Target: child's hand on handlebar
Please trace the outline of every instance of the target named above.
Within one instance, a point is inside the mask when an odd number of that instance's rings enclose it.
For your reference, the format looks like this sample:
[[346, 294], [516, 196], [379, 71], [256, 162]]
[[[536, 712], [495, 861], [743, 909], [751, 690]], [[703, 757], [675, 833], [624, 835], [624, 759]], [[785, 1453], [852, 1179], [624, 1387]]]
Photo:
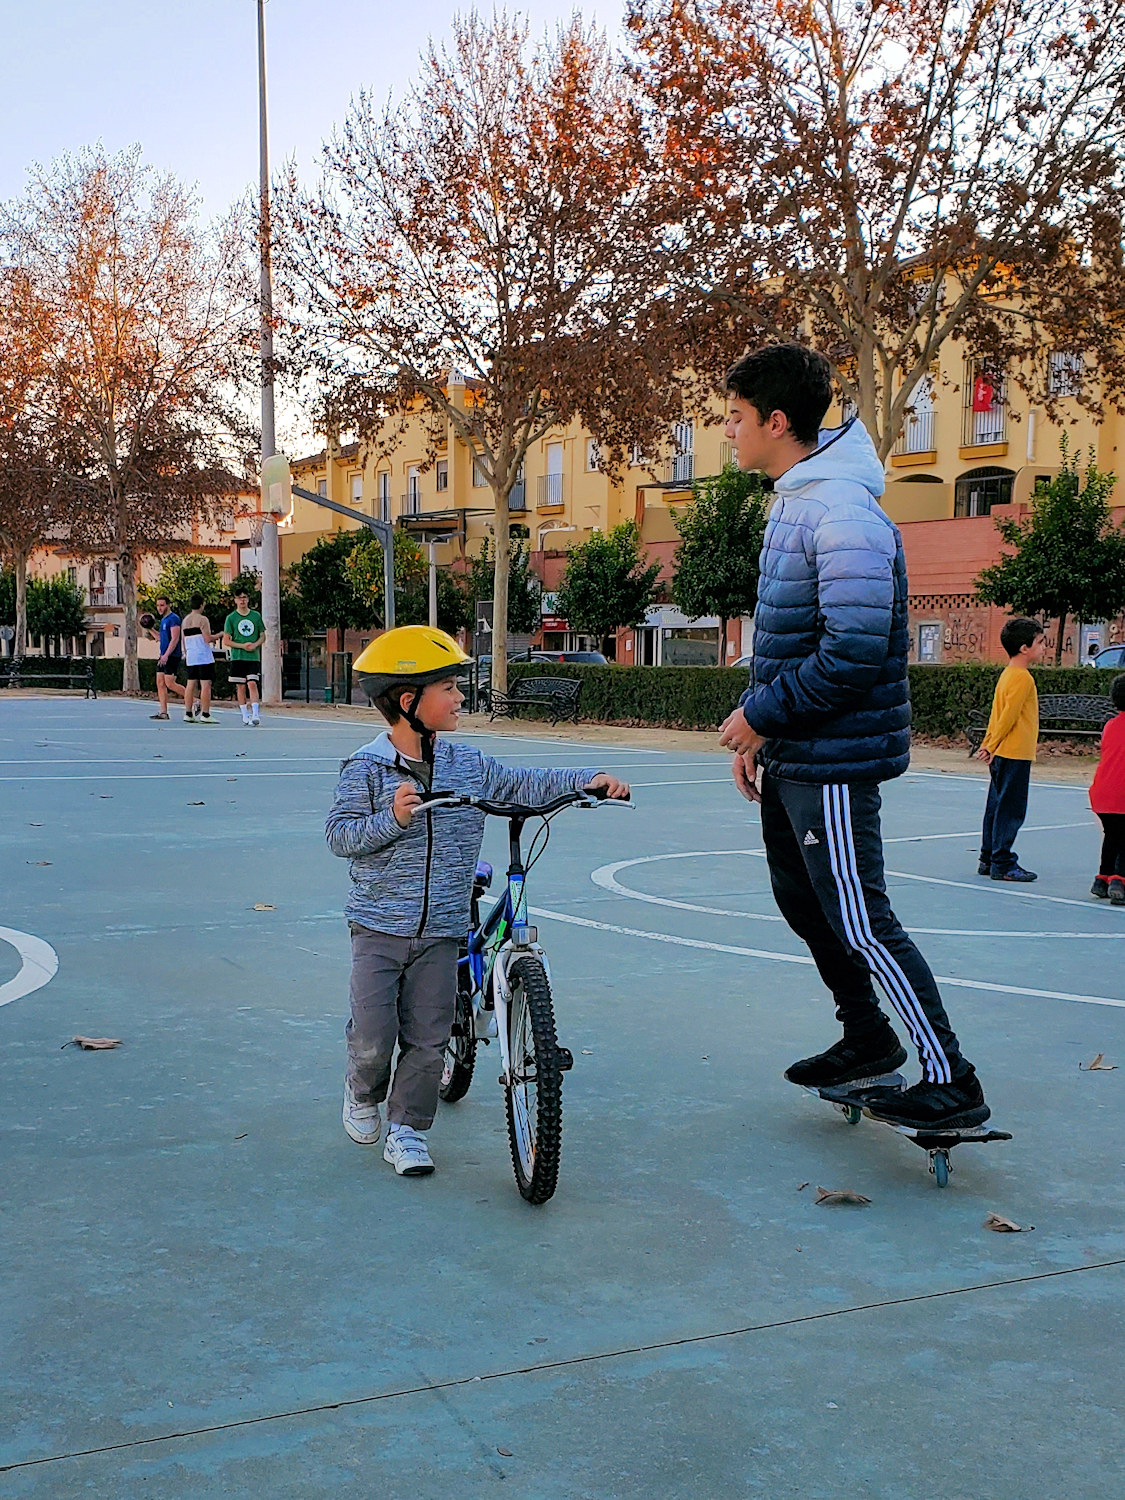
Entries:
[[604, 789], [608, 797], [617, 800], [628, 800], [630, 796], [630, 788], [628, 783], [621, 781], [607, 773], [599, 773], [589, 784], [589, 788], [595, 788]]
[[422, 798], [417, 787], [409, 782], [403, 782], [397, 789], [393, 800], [392, 809], [394, 816], [400, 827], [405, 828], [409, 827], [413, 815], [422, 804]]

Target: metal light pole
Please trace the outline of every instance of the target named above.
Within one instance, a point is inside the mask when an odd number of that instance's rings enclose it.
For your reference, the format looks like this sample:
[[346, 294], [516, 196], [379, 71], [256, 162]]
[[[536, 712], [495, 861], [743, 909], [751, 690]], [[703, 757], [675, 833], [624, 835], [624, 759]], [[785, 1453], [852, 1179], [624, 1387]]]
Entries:
[[[265, 0], [257, 0], [260, 146], [260, 330], [262, 462], [276, 454], [274, 399], [274, 356], [272, 324], [271, 235], [266, 80], [265, 29]], [[279, 551], [277, 520], [267, 514], [262, 527], [261, 567], [262, 571], [262, 613], [266, 635], [262, 656], [262, 696], [265, 704], [279, 704], [282, 700], [280, 620]], [[266, 498], [263, 494], [261, 507], [266, 510]]]

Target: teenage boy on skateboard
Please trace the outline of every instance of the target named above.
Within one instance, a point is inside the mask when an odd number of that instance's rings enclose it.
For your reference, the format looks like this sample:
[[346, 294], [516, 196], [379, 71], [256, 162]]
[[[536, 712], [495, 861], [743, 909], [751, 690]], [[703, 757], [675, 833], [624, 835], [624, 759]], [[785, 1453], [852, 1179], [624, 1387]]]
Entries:
[[763, 835], [775, 899], [790, 928], [805, 942], [834, 1001], [844, 1035], [829, 1050], [794, 1063], [784, 1075], [792, 1083], [829, 1088], [890, 1073], [908, 1056], [875, 998], [874, 979], [902, 1020], [922, 1063], [922, 1080], [906, 1090], [882, 1087], [862, 1091], [869, 1111], [886, 1122], [918, 1129], [978, 1126], [991, 1115], [975, 1072], [961, 1052], [932, 973], [890, 906], [884, 880], [879, 784], [907, 770], [910, 742], [906, 569], [900, 535], [878, 503], [884, 489], [884, 470], [864, 426], [855, 418], [836, 430], [818, 431], [832, 398], [829, 364], [822, 356], [799, 345], [776, 345], [746, 356], [728, 374], [730, 412], [726, 429], [742, 469], [762, 471], [773, 479], [775, 495], [762, 549], [755, 625], [753, 685], [720, 729], [720, 743], [734, 751], [733, 776], [742, 795], [761, 806]]
[[235, 596], [235, 610], [227, 615], [223, 629], [223, 643], [229, 654], [228, 681], [234, 685], [244, 724], [257, 726], [260, 722], [261, 649], [265, 636], [264, 621], [259, 612], [250, 608], [248, 592], [240, 590]]

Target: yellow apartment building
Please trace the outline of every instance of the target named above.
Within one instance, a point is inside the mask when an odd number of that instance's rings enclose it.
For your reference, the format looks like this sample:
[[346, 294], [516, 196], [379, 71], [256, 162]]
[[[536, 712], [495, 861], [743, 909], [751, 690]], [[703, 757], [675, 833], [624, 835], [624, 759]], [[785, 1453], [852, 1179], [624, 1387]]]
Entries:
[[[1009, 372], [967, 355], [953, 340], [915, 389], [902, 432], [888, 460], [885, 508], [903, 531], [911, 582], [915, 656], [929, 661], [992, 658], [998, 649], [999, 616], [974, 604], [972, 578], [998, 555], [994, 510], [1027, 505], [1037, 483], [1058, 473], [1062, 436], [1081, 459], [1092, 449], [1099, 467], [1117, 471], [1125, 430], [1121, 415], [1112, 410], [1096, 421], [1076, 398], [1082, 381], [1091, 378], [1067, 351], [1050, 352], [1044, 375], [1059, 404], [1054, 419], [1024, 396]], [[571, 546], [626, 519], [635, 520], [649, 555], [662, 563], [662, 580], [670, 580], [677, 540], [672, 513], [690, 500], [692, 480], [718, 472], [734, 455], [723, 434], [724, 401], [718, 394], [711, 408], [675, 425], [655, 462], [639, 455], [614, 482], [602, 471], [595, 441], [576, 423], [548, 434], [531, 449], [511, 501], [511, 522], [525, 527], [546, 592], [542, 644], [557, 649], [579, 649], [594, 644], [575, 635], [550, 607]], [[465, 442], [446, 426], [431, 452], [433, 418], [420, 412], [408, 420], [387, 453], [334, 442], [293, 462], [295, 482], [350, 507], [387, 520], [424, 542], [440, 537], [439, 561], [453, 564], [477, 552], [492, 526], [491, 494]], [[644, 628], [619, 634], [617, 659], [641, 664], [714, 662], [718, 657], [717, 620], [687, 620], [667, 602], [651, 610]], [[352, 522], [298, 498], [281, 538], [282, 566], [289, 566], [321, 536]], [[750, 621], [731, 621], [723, 659], [734, 662], [749, 647]], [[838, 405], [827, 419], [836, 423], [851, 414]], [[1100, 630], [1102, 644], [1114, 637], [1115, 625]], [[1070, 660], [1079, 652], [1077, 634], [1067, 650]], [[253, 553], [238, 554], [252, 566]]]

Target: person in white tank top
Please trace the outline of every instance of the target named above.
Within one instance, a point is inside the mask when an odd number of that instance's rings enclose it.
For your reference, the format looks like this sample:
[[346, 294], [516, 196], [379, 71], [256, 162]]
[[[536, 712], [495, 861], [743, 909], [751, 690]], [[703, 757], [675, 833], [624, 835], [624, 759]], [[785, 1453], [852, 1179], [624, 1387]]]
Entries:
[[197, 722], [208, 724], [218, 723], [210, 714], [210, 705], [214, 667], [213, 636], [208, 618], [202, 613], [203, 597], [196, 593], [191, 600], [191, 612], [182, 620], [181, 631], [187, 675], [184, 719], [186, 723]]

